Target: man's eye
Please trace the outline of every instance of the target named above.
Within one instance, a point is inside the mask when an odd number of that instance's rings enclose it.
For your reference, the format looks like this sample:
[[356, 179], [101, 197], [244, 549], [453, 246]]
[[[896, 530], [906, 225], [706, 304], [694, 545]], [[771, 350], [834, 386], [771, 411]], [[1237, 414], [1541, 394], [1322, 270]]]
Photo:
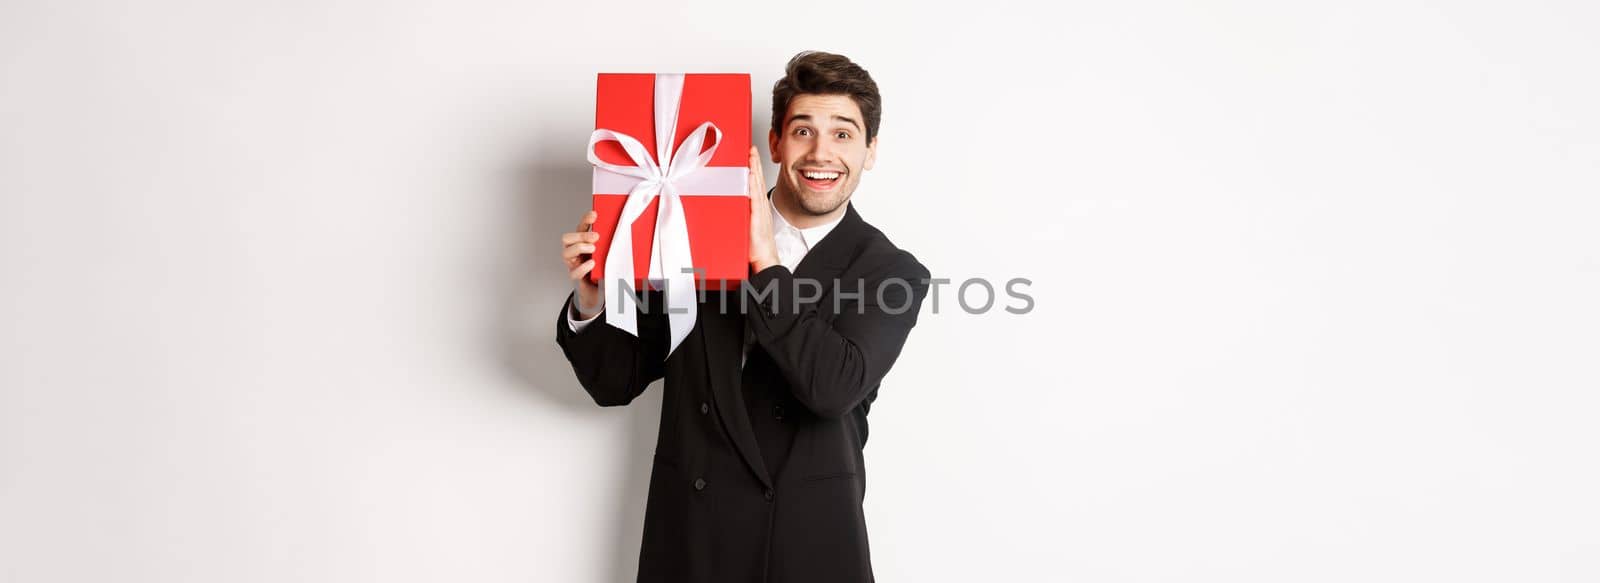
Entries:
[[848, 139], [850, 135], [846, 132], [841, 132], [843, 131], [836, 133], [836, 137], [839, 139]]
[[805, 136], [810, 134], [809, 128], [799, 128], [794, 132], [798, 135]]

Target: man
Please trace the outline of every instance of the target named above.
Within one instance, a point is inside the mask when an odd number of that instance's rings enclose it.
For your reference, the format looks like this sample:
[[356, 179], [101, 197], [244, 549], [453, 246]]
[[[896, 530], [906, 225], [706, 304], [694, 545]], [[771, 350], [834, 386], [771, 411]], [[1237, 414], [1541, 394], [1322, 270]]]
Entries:
[[698, 305], [697, 325], [668, 359], [665, 304], [658, 298], [641, 303], [637, 338], [604, 323], [602, 287], [587, 282], [597, 235], [588, 231], [596, 213], [585, 214], [576, 232], [563, 234], [563, 255], [576, 286], [557, 322], [557, 339], [584, 389], [602, 406], [626, 405], [656, 379], [665, 378], [661, 418], [647, 501], [638, 576], [640, 582], [867, 582], [873, 580], [862, 503], [867, 481], [862, 451], [868, 433], [867, 414], [883, 378], [897, 358], [929, 289], [928, 270], [859, 216], [850, 201], [875, 159], [881, 105], [877, 87], [867, 72], [841, 55], [806, 51], [794, 57], [774, 89], [770, 151], [780, 170], [774, 189], [767, 191], [756, 147], [750, 154], [750, 276], [743, 289], [708, 293]]

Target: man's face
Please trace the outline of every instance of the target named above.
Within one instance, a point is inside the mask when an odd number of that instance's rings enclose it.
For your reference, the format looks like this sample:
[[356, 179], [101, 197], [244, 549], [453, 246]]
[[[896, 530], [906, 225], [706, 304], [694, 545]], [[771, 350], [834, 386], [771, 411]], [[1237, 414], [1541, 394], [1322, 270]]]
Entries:
[[828, 214], [844, 205], [857, 187], [863, 171], [871, 169], [875, 159], [876, 135], [870, 145], [865, 138], [865, 121], [855, 101], [847, 95], [800, 94], [790, 100], [782, 128], [773, 128], [768, 140], [775, 163], [780, 164], [780, 189], [792, 193], [800, 211], [816, 216]]

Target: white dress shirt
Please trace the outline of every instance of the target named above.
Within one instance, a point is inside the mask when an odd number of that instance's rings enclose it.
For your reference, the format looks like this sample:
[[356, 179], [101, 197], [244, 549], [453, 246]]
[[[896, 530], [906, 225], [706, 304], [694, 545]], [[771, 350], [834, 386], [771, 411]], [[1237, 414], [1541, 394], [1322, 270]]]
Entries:
[[[771, 205], [774, 240], [780, 263], [793, 272], [806, 254], [842, 220], [843, 214], [828, 223], [808, 228], [797, 228], [785, 219], [775, 205]], [[599, 313], [587, 319], [581, 320], [571, 320], [571, 313], [567, 313], [568, 327], [574, 332], [579, 332], [599, 317]]]

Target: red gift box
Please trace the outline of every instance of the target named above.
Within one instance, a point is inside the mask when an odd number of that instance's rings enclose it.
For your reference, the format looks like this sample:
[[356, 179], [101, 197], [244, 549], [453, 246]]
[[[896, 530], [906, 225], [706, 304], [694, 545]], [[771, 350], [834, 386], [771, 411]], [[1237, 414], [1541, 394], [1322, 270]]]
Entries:
[[[688, 74], [658, 82], [655, 74], [599, 74], [597, 81], [595, 128], [638, 140], [632, 154], [616, 139], [591, 139], [591, 160], [631, 168], [646, 168], [641, 156], [660, 166], [660, 150], [666, 146], [674, 168], [716, 146], [705, 165], [673, 181], [686, 229], [697, 289], [731, 289], [747, 278], [750, 207], [747, 190], [751, 100], [748, 74]], [[645, 180], [596, 165], [594, 172], [593, 208], [598, 216], [592, 229], [600, 235], [592, 256], [597, 262], [589, 277], [592, 282], [605, 281], [607, 254], [613, 244], [631, 188]], [[632, 225], [634, 290], [659, 281], [650, 277], [652, 251], [656, 251], [657, 219], [664, 194], [652, 197]], [[657, 125], [670, 120], [671, 111], [658, 111], [658, 95], [675, 87], [681, 78], [674, 136], [668, 144], [657, 144]], [[696, 137], [707, 121], [722, 133], [714, 145], [714, 129]], [[702, 138], [706, 143], [695, 152], [680, 151]]]

